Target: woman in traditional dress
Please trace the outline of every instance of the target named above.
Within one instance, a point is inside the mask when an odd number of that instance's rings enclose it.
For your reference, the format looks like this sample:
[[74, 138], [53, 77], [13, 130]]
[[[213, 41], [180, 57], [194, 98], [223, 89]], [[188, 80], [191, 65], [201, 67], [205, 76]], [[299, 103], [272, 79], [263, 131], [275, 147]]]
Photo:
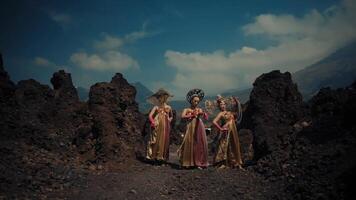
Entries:
[[188, 92], [186, 97], [187, 101], [191, 104], [191, 108], [185, 108], [182, 113], [181, 117], [183, 120], [187, 120], [186, 131], [181, 145], [178, 150], [178, 154], [181, 165], [185, 168], [196, 167], [200, 169], [208, 167], [208, 148], [206, 135], [205, 128], [202, 118], [207, 119], [207, 115], [202, 109], [198, 107], [199, 102], [204, 98], [204, 92], [200, 89], [193, 89]]
[[172, 96], [168, 92], [163, 89], [159, 89], [157, 92], [147, 99], [149, 102], [155, 105], [149, 114], [149, 119], [151, 126], [151, 133], [147, 142], [146, 157], [148, 160], [155, 161], [161, 163], [167, 161], [169, 157], [169, 139], [171, 128], [170, 124], [173, 117], [172, 110], [170, 106], [167, 103], [168, 98]]
[[[226, 102], [222, 96], [218, 95], [217, 102], [218, 107], [220, 111], [216, 117], [213, 121], [213, 124], [218, 128], [219, 132], [218, 146], [214, 158], [214, 165], [220, 165], [221, 168], [228, 167], [237, 167], [241, 169], [243, 164], [242, 159], [239, 138], [237, 129], [236, 114], [235, 112], [227, 111]], [[233, 105], [239, 105], [239, 101], [233, 96]]]

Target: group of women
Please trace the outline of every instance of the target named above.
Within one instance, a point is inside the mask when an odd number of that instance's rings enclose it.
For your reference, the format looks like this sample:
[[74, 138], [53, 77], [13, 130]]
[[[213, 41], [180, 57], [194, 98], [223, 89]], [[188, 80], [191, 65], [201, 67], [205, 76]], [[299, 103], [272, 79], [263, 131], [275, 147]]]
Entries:
[[[204, 92], [200, 89], [192, 89], [187, 93], [186, 100], [191, 104], [190, 108], [185, 108], [182, 112], [181, 119], [187, 121], [186, 130], [181, 144], [178, 150], [178, 155], [180, 163], [183, 168], [191, 168], [195, 167], [200, 169], [208, 167], [208, 146], [205, 126], [203, 120], [208, 120], [208, 114], [203, 109], [199, 107], [199, 103], [204, 99]], [[147, 142], [146, 159], [163, 163], [169, 159], [169, 137], [171, 130], [171, 123], [173, 116], [172, 109], [167, 103], [168, 98], [172, 96], [167, 91], [160, 89], [147, 100], [155, 105], [149, 113], [149, 119], [151, 126], [151, 133]], [[218, 96], [216, 101], [219, 112], [213, 121], [213, 125], [219, 130], [218, 142], [218, 146], [214, 155], [214, 159], [213, 164], [221, 167], [242, 168], [242, 160], [239, 139], [237, 129], [236, 112], [227, 110], [226, 101], [222, 96]], [[240, 102], [234, 97], [233, 102], [236, 106]]]

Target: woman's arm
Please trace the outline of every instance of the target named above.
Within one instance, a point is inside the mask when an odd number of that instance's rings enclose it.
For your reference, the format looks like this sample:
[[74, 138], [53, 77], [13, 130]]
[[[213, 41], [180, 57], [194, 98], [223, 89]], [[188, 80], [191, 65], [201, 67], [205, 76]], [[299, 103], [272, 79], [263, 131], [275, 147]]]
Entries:
[[155, 125], [154, 121], [153, 116], [157, 109], [157, 106], [154, 106], [149, 114], [149, 118], [151, 126], [151, 127], [155, 127]]
[[223, 114], [223, 112], [220, 112], [215, 118], [213, 121], [213, 124], [221, 131], [225, 130], [225, 128], [223, 128], [218, 124], [220, 123], [218, 123]]

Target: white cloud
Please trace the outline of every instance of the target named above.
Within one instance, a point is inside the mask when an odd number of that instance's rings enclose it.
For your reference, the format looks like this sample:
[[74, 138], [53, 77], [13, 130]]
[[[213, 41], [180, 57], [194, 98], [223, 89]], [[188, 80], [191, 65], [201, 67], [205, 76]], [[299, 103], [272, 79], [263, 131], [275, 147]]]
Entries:
[[45, 67], [53, 69], [63, 69], [68, 72], [71, 69], [68, 66], [64, 65], [59, 65], [51, 61], [50, 60], [43, 57], [36, 57], [32, 60], [32, 64], [34, 64], [36, 66], [41, 67]]
[[59, 24], [62, 28], [66, 28], [72, 21], [72, 17], [68, 14], [64, 13], [59, 13], [52, 11], [50, 11], [48, 12], [50, 19]]
[[111, 50], [121, 48], [119, 47], [123, 46], [124, 41], [120, 38], [106, 34], [104, 34], [104, 36], [102, 40], [98, 40], [94, 41], [94, 46], [96, 49], [105, 50]]
[[106, 33], [102, 33], [103, 36], [101, 40], [98, 40], [94, 41], [94, 48], [98, 50], [116, 50], [120, 48], [129, 43], [133, 43], [137, 41], [138, 40], [146, 38], [154, 35], [158, 33], [156, 32], [146, 31], [147, 23], [143, 23], [141, 30], [131, 32], [122, 37], [110, 35]]
[[33, 61], [33, 62], [36, 66], [45, 67], [50, 67], [55, 66], [55, 64], [47, 59], [42, 57], [35, 57]]
[[122, 37], [111, 35], [106, 33], [102, 33], [102, 39], [93, 41], [93, 47], [96, 51], [92, 54], [88, 54], [85, 52], [78, 52], [71, 54], [70, 61], [77, 66], [86, 69], [101, 71], [112, 71], [116, 72], [119, 71], [123, 71], [131, 69], [139, 69], [139, 64], [135, 59], [128, 55], [122, 52], [120, 49], [125, 46], [136, 41], [156, 34], [156, 32], [150, 32], [146, 30], [147, 24], [148, 23], [144, 23], [139, 31], [135, 31], [127, 34]]
[[207, 90], [208, 93], [215, 94], [230, 88], [244, 88], [250, 86], [254, 79], [262, 73], [276, 69], [293, 72], [303, 68], [319, 60], [343, 46], [355, 40], [356, 38], [356, 1], [347, 0], [343, 1], [341, 5], [331, 7], [323, 12], [313, 10], [301, 17], [297, 17], [292, 15], [285, 15], [263, 14], [255, 17], [253, 22], [242, 27], [246, 36], [255, 36], [275, 41], [276, 45], [261, 49], [245, 46], [230, 53], [226, 53], [220, 50], [210, 53], [205, 53], [197, 52], [187, 53], [167, 50], [165, 54], [166, 62], [169, 66], [176, 68], [177, 74], [173, 82], [177, 92], [182, 94], [191, 87], [200, 87]]
[[87, 53], [83, 52], [78, 52], [71, 55], [70, 60], [71, 62], [80, 67], [86, 69], [88, 69], [100, 71], [118, 71], [118, 72], [130, 69], [139, 69], [139, 64], [134, 59], [127, 55], [119, 52], [117, 51], [107, 51], [107, 52], [100, 54], [96, 54], [88, 55]]

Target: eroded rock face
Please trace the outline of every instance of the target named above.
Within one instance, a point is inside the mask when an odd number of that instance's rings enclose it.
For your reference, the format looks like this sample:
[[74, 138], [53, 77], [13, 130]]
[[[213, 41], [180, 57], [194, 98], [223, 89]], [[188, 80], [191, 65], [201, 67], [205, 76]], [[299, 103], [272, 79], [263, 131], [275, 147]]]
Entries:
[[112, 160], [120, 162], [135, 159], [135, 153], [137, 149], [144, 149], [139, 147], [142, 143], [142, 136], [141, 134], [144, 121], [144, 116], [138, 112], [138, 105], [135, 101], [136, 90], [123, 78], [122, 74], [118, 74], [115, 75], [110, 83], [97, 83], [91, 87], [89, 95], [89, 109], [93, 117], [93, 132], [95, 140], [96, 151], [96, 155], [99, 162], [106, 162]]
[[55, 95], [55, 97], [60, 103], [71, 104], [76, 103], [80, 100], [79, 99], [77, 91], [73, 85], [71, 77], [71, 74], [67, 73], [63, 70], [59, 70], [58, 72], [54, 73], [52, 79], [51, 77], [51, 82], [53, 86]]
[[[66, 174], [78, 163], [74, 162], [77, 156], [76, 150], [71, 143], [76, 134], [77, 129], [88, 117], [82, 104], [72, 104], [72, 106], [59, 106], [58, 102], [55, 96], [55, 90], [32, 79], [29, 80], [19, 81], [17, 85], [12, 84], [12, 95], [5, 97], [1, 95], [0, 122], [0, 169], [1, 189], [6, 191], [6, 194], [12, 194], [11, 198], [21, 197], [22, 195], [26, 194], [28, 198], [35, 198], [36, 191], [44, 189], [52, 184], [62, 185], [67, 181]], [[9, 84], [0, 84], [0, 90], [7, 89]], [[6, 78], [2, 80], [9, 82], [10, 78], [4, 70], [1, 75], [6, 74]], [[54, 175], [62, 178], [53, 179]], [[54, 174], [49, 174], [50, 170]]]
[[[0, 73], [0, 105], [0, 167], [1, 193], [12, 194], [12, 198], [21, 197], [36, 198], [40, 191], [46, 191], [46, 187], [59, 188], [72, 179], [76, 178], [73, 170], [78, 168], [103, 169], [108, 167], [112, 164], [125, 162], [126, 164], [136, 159], [135, 155], [136, 151], [142, 149], [141, 132], [143, 117], [138, 111], [138, 106], [134, 99], [136, 92], [134, 87], [127, 83], [121, 74], [116, 74], [110, 83], [96, 83], [91, 89], [89, 103], [80, 102], [70, 74], [62, 70], [55, 73], [52, 78], [53, 89], [32, 79], [21, 81], [16, 85], [12, 83], [7, 73], [1, 64]], [[22, 185], [20, 190], [17, 185]]]
[[306, 104], [302, 102], [301, 97], [295, 85], [291, 82], [289, 73], [282, 74], [277, 71], [273, 71], [258, 78], [255, 82], [243, 121], [243, 126], [252, 129], [255, 137], [255, 154], [257, 150], [256, 164], [253, 169], [264, 176], [270, 181], [280, 184], [290, 199], [334, 199], [343, 198], [347, 199], [355, 195], [355, 191], [352, 187], [355, 176], [352, 171], [356, 169], [356, 151], [355, 120], [353, 116], [356, 110], [356, 99], [355, 84], [343, 89], [332, 90], [327, 88], [323, 89]]
[[[299, 133], [299, 137], [295, 145], [294, 157], [299, 164], [299, 172], [305, 176], [305, 180], [294, 180], [295, 186], [293, 189], [295, 190], [299, 187], [309, 188], [309, 195], [314, 195], [318, 193], [322, 193], [324, 198], [328, 198], [333, 199], [338, 198], [351, 199], [356, 196], [354, 186], [356, 163], [356, 121], [354, 115], [356, 111], [356, 85], [355, 82], [351, 86], [344, 88], [333, 90], [329, 88], [322, 88], [308, 103], [310, 110], [312, 122], [311, 125], [305, 128]], [[322, 190], [326, 187], [330, 189], [328, 191]], [[315, 187], [309, 187], [310, 183]]]
[[247, 108], [246, 109], [242, 123], [242, 127], [252, 130], [255, 136], [254, 140], [255, 156], [258, 159], [282, 147], [286, 141], [283, 140], [285, 133], [288, 132], [289, 126], [292, 125], [302, 118], [305, 112], [305, 109], [301, 94], [299, 92], [296, 85], [292, 81], [290, 72], [282, 73], [278, 71], [272, 71], [272, 72], [264, 74], [257, 78], [253, 85], [254, 87], [251, 93]]

